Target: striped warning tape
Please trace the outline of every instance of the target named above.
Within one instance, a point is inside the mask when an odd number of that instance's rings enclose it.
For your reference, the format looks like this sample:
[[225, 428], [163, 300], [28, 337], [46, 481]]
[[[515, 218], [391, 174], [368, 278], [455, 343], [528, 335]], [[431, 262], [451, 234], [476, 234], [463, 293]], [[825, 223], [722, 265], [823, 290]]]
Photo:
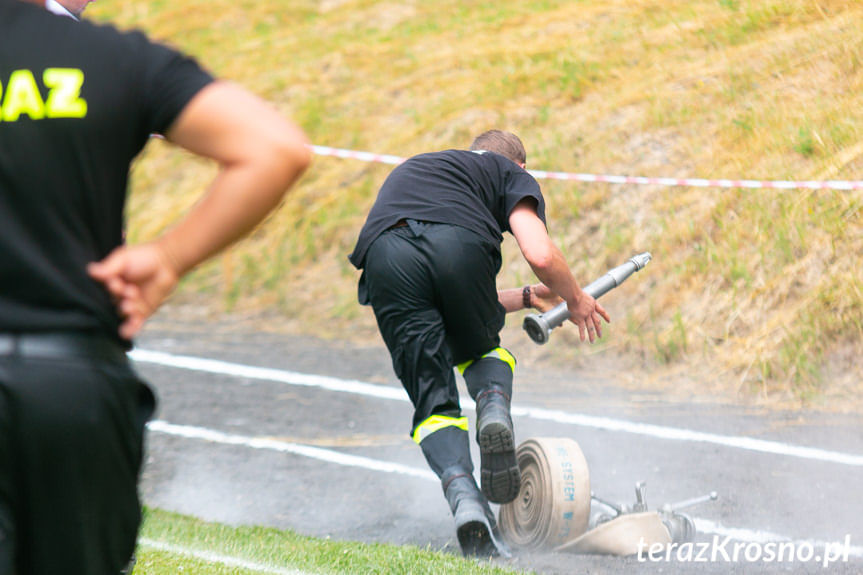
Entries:
[[406, 158], [392, 155], [380, 154], [328, 147], [324, 146], [312, 145], [311, 148], [314, 153], [319, 155], [341, 157], [339, 158], [355, 159], [363, 161], [389, 164], [396, 165], [404, 162]]
[[[863, 189], [863, 180], [851, 181], [836, 180], [818, 181], [806, 181], [731, 179], [680, 178], [628, 176], [561, 172], [537, 170], [528, 170], [536, 179], [547, 179], [602, 183], [694, 187], [745, 188], [780, 189], [817, 189], [852, 190]], [[395, 165], [402, 163], [407, 159], [399, 156], [312, 145], [311, 148], [314, 153], [320, 155]]]

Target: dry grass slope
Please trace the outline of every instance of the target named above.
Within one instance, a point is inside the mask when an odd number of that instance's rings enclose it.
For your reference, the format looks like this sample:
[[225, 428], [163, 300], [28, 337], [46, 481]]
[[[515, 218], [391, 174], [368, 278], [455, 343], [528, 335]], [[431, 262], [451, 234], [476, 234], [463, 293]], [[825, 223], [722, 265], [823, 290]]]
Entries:
[[[141, 28], [196, 55], [219, 75], [242, 83], [272, 101], [301, 124], [316, 144], [403, 155], [467, 145], [473, 135], [492, 126], [519, 132], [527, 146], [529, 167], [548, 170], [657, 176], [774, 179], [861, 179], [863, 164], [863, 4], [855, 0], [660, 0], [439, 2], [347, 0], [158, 0], [144, 3], [97, 3], [90, 16]], [[600, 348], [572, 348], [574, 329], [557, 337], [541, 353], [569, 366], [600, 366], [612, 357], [668, 382], [683, 374], [709, 392], [817, 403], [831, 397], [851, 396], [863, 384], [863, 232], [861, 191], [770, 191], [582, 184], [545, 181], [551, 228], [582, 282], [639, 251], [651, 250], [655, 262], [607, 300], [616, 321]], [[221, 259], [201, 268], [185, 282], [178, 300], [242, 314], [259, 314], [288, 329], [316, 334], [365, 337], [374, 333], [373, 316], [355, 303], [356, 273], [345, 260], [387, 166], [319, 157], [308, 176], [267, 224]], [[132, 240], [147, 240], [174, 220], [198, 195], [214, 167], [189, 159], [166, 144], [154, 141], [136, 166], [130, 214]], [[506, 243], [501, 285], [518, 285], [533, 278], [511, 241]]]

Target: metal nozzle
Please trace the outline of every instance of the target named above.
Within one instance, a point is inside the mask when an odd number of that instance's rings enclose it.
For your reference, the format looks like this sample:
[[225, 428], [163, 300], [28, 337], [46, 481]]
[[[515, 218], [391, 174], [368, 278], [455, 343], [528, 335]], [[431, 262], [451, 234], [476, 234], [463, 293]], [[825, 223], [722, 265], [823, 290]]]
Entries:
[[541, 345], [546, 343], [549, 339], [552, 327], [549, 326], [542, 314], [530, 314], [524, 318], [523, 324], [523, 328], [534, 342]]
[[639, 271], [647, 265], [651, 261], [652, 257], [651, 252], [645, 252], [632, 257], [629, 261], [633, 263], [636, 267], [636, 271]]
[[[631, 258], [625, 263], [610, 270], [605, 274], [584, 288], [583, 291], [592, 297], [598, 298], [621, 284], [633, 273], [642, 270], [652, 258], [650, 252], [644, 252]], [[542, 314], [528, 314], [523, 321], [523, 328], [534, 342], [542, 345], [548, 341], [552, 330], [562, 324], [571, 316], [565, 301], [554, 308]]]

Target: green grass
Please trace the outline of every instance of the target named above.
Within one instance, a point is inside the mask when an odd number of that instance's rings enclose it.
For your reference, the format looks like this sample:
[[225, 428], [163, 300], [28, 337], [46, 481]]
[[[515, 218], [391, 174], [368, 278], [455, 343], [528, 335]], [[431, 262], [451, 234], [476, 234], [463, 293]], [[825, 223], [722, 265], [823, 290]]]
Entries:
[[[546, 170], [634, 175], [783, 179], [860, 179], [863, 168], [863, 5], [855, 0], [536, 1], [398, 3], [367, 0], [288, 1], [177, 0], [173, 2], [97, 3], [87, 10], [92, 17], [143, 28], [199, 57], [216, 74], [242, 83], [268, 99], [303, 126], [314, 143], [405, 156], [435, 149], [467, 146], [475, 134], [492, 126], [517, 132], [527, 145], [529, 167]], [[642, 250], [654, 253], [652, 266], [606, 299], [610, 314], [639, 329], [609, 327], [605, 332], [646, 370], [671, 369], [710, 379], [714, 389], [747, 389], [809, 401], [830, 387], [829, 357], [849, 350], [862, 356], [863, 215], [861, 191], [787, 191], [637, 187], [545, 181], [550, 228], [582, 283]], [[264, 226], [221, 259], [201, 267], [183, 285], [178, 299], [238, 313], [261, 312], [322, 336], [374, 337], [374, 318], [354, 304], [357, 275], [344, 261], [389, 166], [318, 157], [309, 173]], [[129, 212], [131, 240], [149, 239], [171, 224], [197, 197], [214, 168], [160, 142], [152, 143], [135, 168]], [[533, 277], [516, 250], [508, 249], [499, 283], [505, 288]], [[548, 348], [563, 365], [578, 366], [589, 351], [566, 338], [553, 338]], [[863, 383], [862, 363], [851, 377]]]
[[488, 562], [465, 559], [459, 556], [415, 547], [347, 542], [301, 536], [291, 531], [259, 527], [230, 527], [156, 509], [147, 509], [139, 540], [135, 575], [173, 575], [184, 572], [206, 575], [228, 574], [239, 575], [298, 571], [311, 574], [425, 574], [456, 573], [468, 575], [502, 575], [519, 572], [495, 566]]

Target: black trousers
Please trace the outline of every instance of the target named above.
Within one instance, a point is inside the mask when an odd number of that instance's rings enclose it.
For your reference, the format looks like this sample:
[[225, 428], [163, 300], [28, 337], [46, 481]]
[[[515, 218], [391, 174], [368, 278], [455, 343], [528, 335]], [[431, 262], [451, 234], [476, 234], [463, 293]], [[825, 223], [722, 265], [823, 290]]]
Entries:
[[0, 572], [4, 575], [117, 575], [128, 563], [134, 550], [141, 514], [136, 486], [142, 461], [144, 427], [156, 404], [150, 388], [134, 373], [121, 346], [109, 338], [84, 334], [12, 335], [0, 333]]
[[501, 265], [500, 248], [471, 231], [454, 225], [408, 221], [409, 225], [392, 229], [382, 234], [369, 248], [359, 289], [361, 303], [372, 305], [381, 334], [391, 355], [394, 369], [415, 407], [412, 430], [432, 415], [460, 416], [459, 398], [453, 369], [454, 365], [478, 358], [499, 346], [499, 333], [505, 322], [505, 311], [497, 298], [496, 277]]

